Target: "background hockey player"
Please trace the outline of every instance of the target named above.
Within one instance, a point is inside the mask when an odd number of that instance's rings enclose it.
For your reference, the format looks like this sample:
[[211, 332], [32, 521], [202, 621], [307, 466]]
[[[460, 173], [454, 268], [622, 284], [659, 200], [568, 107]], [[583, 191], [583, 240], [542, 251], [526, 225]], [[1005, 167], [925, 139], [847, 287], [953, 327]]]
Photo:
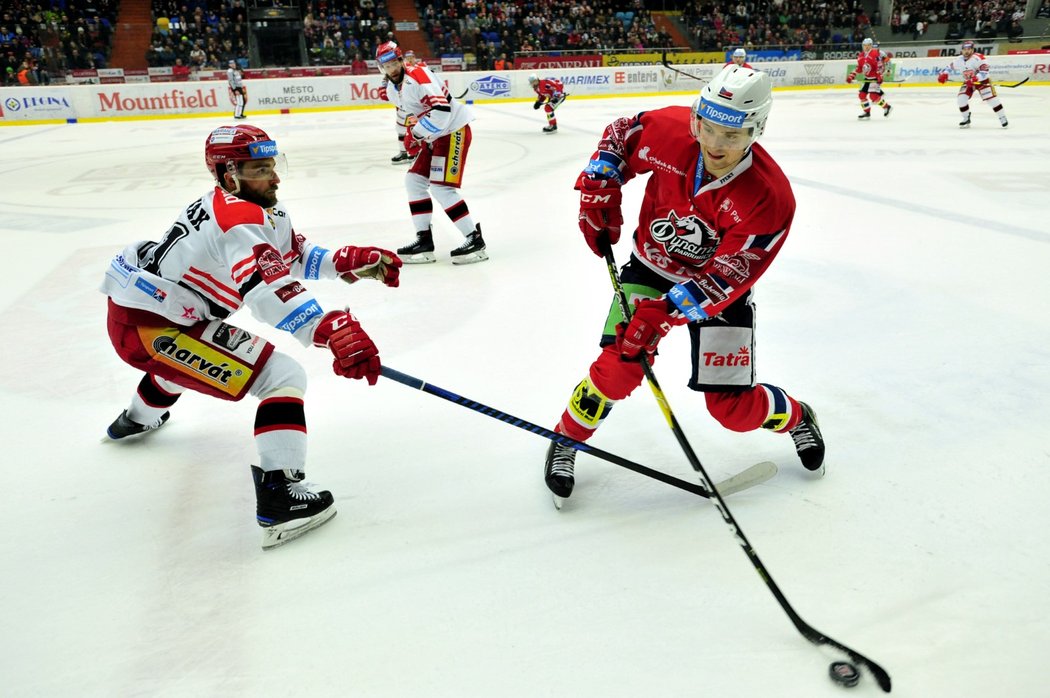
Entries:
[[566, 97], [563, 82], [555, 78], [548, 78], [540, 79], [533, 73], [528, 79], [532, 88], [537, 93], [537, 98], [533, 105], [533, 109], [538, 109], [542, 106], [545, 112], [548, 124], [541, 130], [546, 133], [553, 133], [557, 131], [557, 120], [555, 116], [555, 110], [565, 101]]
[[230, 60], [228, 64], [227, 77], [230, 96], [235, 106], [233, 118], [237, 119], [241, 119], [245, 118], [244, 108], [245, 109], [247, 94], [243, 82], [243, 76], [241, 71], [234, 60]]
[[725, 64], [725, 66], [734, 65], [745, 68], [753, 69], [751, 65], [747, 61], [747, 54], [745, 48], [736, 48], [731, 55], [731, 60]]
[[[394, 164], [410, 163], [411, 159], [405, 149], [404, 141], [409, 124], [409, 116], [401, 107], [397, 105], [395, 127], [399, 152], [390, 160]], [[413, 51], [404, 51], [403, 59], [406, 69], [418, 64], [425, 64], [416, 57]], [[381, 82], [380, 97], [385, 100], [387, 96], [387, 87], [389, 80], [384, 76]]]
[[307, 376], [297, 360], [276, 350], [269, 341], [230, 324], [226, 318], [246, 305], [259, 320], [289, 333], [305, 345], [326, 348], [334, 355], [333, 368], [338, 375], [376, 382], [381, 365], [377, 349], [354, 316], [344, 309], [326, 312], [299, 279], [376, 279], [391, 287], [398, 286], [400, 259], [380, 248], [346, 246], [332, 252], [310, 242], [294, 231], [289, 215], [276, 196], [284, 158], [266, 132], [248, 125], [218, 127], [207, 137], [204, 160], [218, 184], [184, 209], [161, 240], [134, 243], [113, 259], [101, 289], [108, 294], [108, 335], [123, 361], [144, 372], [130, 404], [107, 430], [113, 440], [140, 436], [163, 425], [181, 394], [188, 389], [225, 400], [238, 401], [250, 394], [259, 399], [253, 428], [260, 464], [251, 466], [257, 497], [257, 521], [264, 529], [263, 548], [276, 546], [321, 525], [335, 514], [331, 492], [312, 490], [303, 482], [307, 442], [304, 403]]
[[453, 98], [443, 83], [424, 65], [405, 66], [401, 49], [392, 41], [377, 46], [376, 59], [380, 70], [388, 80], [386, 98], [409, 116], [404, 142], [408, 155], [414, 159], [405, 180], [412, 220], [417, 232], [416, 242], [397, 250], [406, 263], [426, 263], [436, 261], [431, 224], [433, 212], [433, 196], [466, 240], [450, 253], [453, 264], [463, 264], [488, 260], [480, 224], [475, 224], [465, 201], [460, 193], [472, 137], [469, 124], [475, 117], [470, 107]]
[[[618, 119], [606, 127], [597, 149], [576, 182], [580, 195], [579, 223], [587, 244], [595, 255], [603, 256], [603, 244], [617, 242], [622, 223], [620, 187], [635, 177], [649, 172], [630, 259], [621, 269], [621, 280], [628, 297], [637, 300], [633, 315], [625, 330], [618, 302], [613, 301], [600, 343], [601, 352], [576, 388], [555, 430], [585, 442], [608, 416], [615, 403], [631, 394], [644, 379], [639, 357], [654, 359], [658, 342], [672, 327], [686, 324], [692, 347], [692, 366], [689, 387], [704, 394], [709, 413], [728, 430], [744, 432], [762, 428], [791, 435], [804, 468], [823, 473], [824, 445], [813, 411], [777, 385], [755, 382], [755, 307], [752, 302], [752, 286], [769, 267], [787, 237], [795, 209], [792, 188], [780, 168], [755, 140], [763, 133], [772, 100], [769, 74], [728, 65], [704, 87], [692, 108], [672, 106]], [[574, 485], [574, 449], [552, 443], [545, 462], [545, 481], [555, 497], [569, 497]]]
[[957, 103], [963, 118], [959, 125], [963, 128], [969, 128], [971, 121], [969, 100], [976, 91], [997, 115], [1003, 129], [1009, 125], [1003, 106], [989, 77], [990, 68], [985, 57], [976, 51], [974, 41], [964, 41], [961, 46], [961, 55], [954, 58], [938, 75], [938, 81], [942, 84], [946, 83], [951, 72], [960, 73], [963, 81], [957, 94]]
[[858, 56], [856, 66], [846, 78], [846, 83], [853, 83], [855, 78], [859, 78], [861, 82], [858, 93], [863, 113], [857, 117], [860, 119], [870, 119], [871, 102], [875, 102], [883, 111], [885, 117], [889, 116], [893, 108], [886, 100], [882, 88], [883, 78], [880, 54], [872, 39], [866, 37], [862, 42], [862, 49]]

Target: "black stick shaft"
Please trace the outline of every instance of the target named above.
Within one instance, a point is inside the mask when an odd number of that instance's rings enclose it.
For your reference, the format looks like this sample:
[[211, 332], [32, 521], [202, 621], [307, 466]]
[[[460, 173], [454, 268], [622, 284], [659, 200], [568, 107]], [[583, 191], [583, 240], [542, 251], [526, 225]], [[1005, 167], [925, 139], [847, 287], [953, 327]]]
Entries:
[[[863, 655], [816, 630], [798, 615], [773, 579], [728, 508], [724, 500], [713, 485], [710, 477], [706, 472], [674, 417], [672, 412], [657, 383], [650, 364], [643, 356], [642, 363], [645, 374], [676, 437], [690, 463], [699, 474], [703, 485], [711, 493], [710, 497], [726, 524], [760, 576], [798, 631], [809, 641], [818, 645], [830, 645], [849, 655], [854, 662], [865, 665], [872, 673], [882, 690], [890, 693], [891, 683], [889, 675], [881, 666]], [[625, 321], [629, 320], [631, 314], [627, 297], [619, 278], [611, 246], [605, 241], [604, 254], [610, 277]]]
[[704, 498], [711, 498], [710, 492], [699, 485], [679, 479], [664, 473], [579, 441], [488, 406], [466, 398], [384, 365], [381, 369], [382, 376], [402, 384], [442, 398], [503, 422], [538, 435], [562, 445], [571, 446], [577, 450], [667, 484]]

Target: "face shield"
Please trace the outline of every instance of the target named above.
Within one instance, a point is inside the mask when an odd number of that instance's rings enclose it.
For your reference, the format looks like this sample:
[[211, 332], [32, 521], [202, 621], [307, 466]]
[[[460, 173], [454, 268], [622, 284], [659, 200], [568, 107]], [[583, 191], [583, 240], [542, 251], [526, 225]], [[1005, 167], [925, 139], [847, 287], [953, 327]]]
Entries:
[[271, 180], [276, 176], [285, 176], [287, 172], [287, 161], [285, 155], [279, 152], [275, 140], [253, 142], [248, 146], [251, 159], [234, 162], [227, 161], [227, 171], [240, 181], [264, 181]]

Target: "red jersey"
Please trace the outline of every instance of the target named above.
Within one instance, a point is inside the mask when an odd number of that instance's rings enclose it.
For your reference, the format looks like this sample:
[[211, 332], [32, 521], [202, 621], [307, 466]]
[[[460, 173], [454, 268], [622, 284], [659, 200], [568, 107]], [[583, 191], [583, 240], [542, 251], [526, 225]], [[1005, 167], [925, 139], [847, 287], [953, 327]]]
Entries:
[[699, 144], [690, 133], [691, 108], [682, 106], [672, 106], [620, 119], [607, 126], [597, 149], [581, 177], [609, 178], [624, 183], [638, 175], [650, 172], [635, 233], [633, 254], [647, 267], [662, 277], [683, 284], [699, 304], [699, 313], [691, 316], [691, 320], [714, 316], [745, 294], [768, 267], [784, 243], [793, 218], [795, 202], [789, 182], [777, 164], [761, 146], [754, 143], [734, 170], [715, 181], [703, 170]]
[[858, 54], [857, 64], [853, 72], [854, 76], [859, 76], [864, 82], [875, 81], [881, 76], [883, 67], [880, 59], [880, 55], [878, 49], [872, 49], [866, 53], [862, 52]]
[[546, 98], [548, 101], [558, 98], [564, 94], [564, 86], [562, 82], [555, 78], [545, 78], [538, 81], [534, 89], [538, 96], [542, 98]]

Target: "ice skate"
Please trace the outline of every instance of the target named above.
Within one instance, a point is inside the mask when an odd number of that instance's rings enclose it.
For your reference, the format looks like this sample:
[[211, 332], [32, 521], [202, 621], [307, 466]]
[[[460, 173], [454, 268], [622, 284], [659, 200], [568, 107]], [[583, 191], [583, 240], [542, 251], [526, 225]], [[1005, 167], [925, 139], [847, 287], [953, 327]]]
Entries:
[[893, 109], [892, 105], [887, 104], [884, 109], [884, 117], [889, 117], [892, 110]]
[[825, 470], [824, 466], [825, 446], [814, 411], [805, 403], [800, 401], [799, 404], [802, 410], [802, 417], [799, 422], [789, 433], [795, 445], [796, 451], [802, 464], [807, 470], [815, 472], [823, 477]]
[[467, 264], [488, 260], [485, 243], [483, 239], [480, 224], [477, 224], [474, 232], [469, 235], [463, 245], [451, 251], [451, 260], [453, 264]]
[[574, 466], [576, 451], [573, 447], [552, 442], [546, 454], [545, 467], [545, 483], [552, 494], [556, 508], [561, 509], [563, 501], [571, 495], [574, 485]]
[[549, 134], [554, 133], [558, 130], [556, 125], [549, 125], [545, 127], [543, 127], [542, 131]]
[[411, 159], [406, 151], [402, 151], [395, 156], [391, 158], [391, 164], [397, 164], [408, 163]]
[[865, 111], [865, 112], [858, 116], [857, 118], [862, 120], [865, 119], [870, 119], [871, 116], [870, 111]]
[[263, 549], [273, 548], [295, 539], [324, 524], [336, 514], [333, 497], [328, 490], [313, 492], [304, 481], [304, 472], [296, 470], [264, 471], [255, 465], [251, 469], [257, 497], [257, 522], [264, 530], [262, 544]]
[[132, 421], [127, 415], [127, 410], [124, 410], [107, 429], [107, 435], [109, 440], [120, 440], [131, 437], [137, 437], [160, 428], [170, 418], [170, 412], [166, 411], [154, 422], [150, 424], [142, 424]]
[[397, 249], [397, 253], [404, 263], [411, 264], [431, 263], [436, 261], [436, 257], [434, 253], [434, 248], [432, 230], [428, 227], [426, 230], [418, 231], [416, 241], [409, 245]]
[[970, 114], [968, 112], [965, 117], [959, 124], [959, 128], [969, 128], [971, 123]]
[[1001, 126], [1003, 128], [1007, 128], [1008, 126], [1008, 121], [1005, 116], [1000, 118]]

